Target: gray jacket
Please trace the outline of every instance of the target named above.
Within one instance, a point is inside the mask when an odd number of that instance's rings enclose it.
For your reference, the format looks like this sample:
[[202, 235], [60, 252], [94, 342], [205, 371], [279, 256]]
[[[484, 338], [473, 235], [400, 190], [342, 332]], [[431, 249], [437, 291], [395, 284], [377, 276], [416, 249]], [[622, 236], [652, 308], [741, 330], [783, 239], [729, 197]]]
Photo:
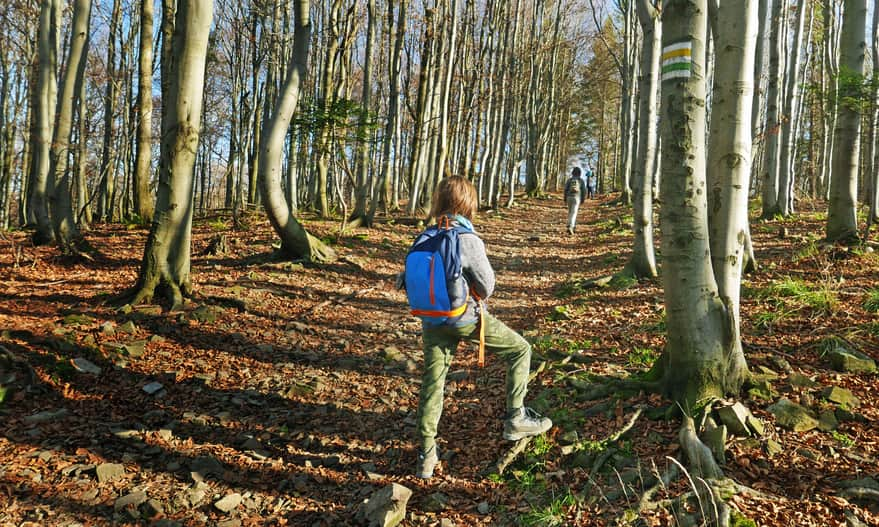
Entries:
[[[467, 296], [470, 288], [483, 300], [491, 296], [495, 287], [495, 275], [487, 256], [484, 243], [475, 233], [461, 233], [459, 237], [462, 272], [463, 277], [449, 288], [450, 299], [453, 305], [460, 305], [461, 300]], [[452, 322], [456, 327], [476, 322], [478, 319], [477, 300], [470, 294], [467, 310], [457, 320]]]
[[[484, 243], [476, 233], [463, 232], [459, 234], [459, 250], [462, 268], [462, 276], [453, 282], [447, 285], [451, 305], [456, 306], [461, 305], [462, 301], [467, 297], [467, 307], [464, 313], [455, 319], [448, 320], [447, 324], [461, 326], [477, 322], [479, 317], [478, 305], [477, 301], [470, 292], [471, 288], [483, 301], [493, 294], [495, 283], [495, 274], [487, 257]], [[404, 272], [397, 275], [397, 288], [405, 288], [405, 281]], [[457, 221], [452, 221], [452, 226], [463, 225]], [[467, 220], [463, 220], [468, 228], [473, 228]]]

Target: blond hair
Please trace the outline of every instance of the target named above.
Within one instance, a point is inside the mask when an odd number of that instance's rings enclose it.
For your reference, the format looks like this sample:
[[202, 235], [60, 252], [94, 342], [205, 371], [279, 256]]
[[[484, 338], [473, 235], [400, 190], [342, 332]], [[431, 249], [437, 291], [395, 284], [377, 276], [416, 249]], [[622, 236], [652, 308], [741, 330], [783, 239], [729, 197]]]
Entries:
[[444, 215], [460, 215], [472, 220], [478, 208], [478, 200], [475, 187], [466, 177], [454, 175], [446, 177], [440, 181], [434, 192], [430, 215], [434, 218], [438, 218]]

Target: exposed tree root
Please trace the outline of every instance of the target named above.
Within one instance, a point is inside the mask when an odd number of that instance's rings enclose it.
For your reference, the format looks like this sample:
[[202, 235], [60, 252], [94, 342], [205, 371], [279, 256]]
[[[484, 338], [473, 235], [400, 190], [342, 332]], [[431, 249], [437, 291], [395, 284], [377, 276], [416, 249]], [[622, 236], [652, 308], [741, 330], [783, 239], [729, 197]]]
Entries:
[[638, 512], [642, 512], [660, 507], [660, 502], [656, 501], [652, 501], [653, 496], [661, 489], [667, 488], [669, 484], [679, 476], [679, 471], [676, 464], [672, 464], [670, 468], [663, 474], [659, 478], [656, 484], [645, 490], [639, 501]]
[[483, 476], [487, 476], [491, 474], [496, 474], [501, 475], [512, 462], [523, 452], [533, 439], [535, 437], [533, 436], [522, 439], [516, 442], [512, 447], [505, 451], [499, 459], [492, 465], [486, 468], [483, 472]]
[[660, 385], [658, 382], [627, 379], [620, 379], [607, 377], [600, 379], [596, 382], [591, 387], [582, 389], [579, 399], [584, 401], [599, 399], [607, 396], [616, 391], [633, 391], [658, 392]]
[[684, 415], [681, 429], [679, 433], [679, 441], [683, 450], [687, 457], [692, 471], [697, 477], [711, 479], [719, 479], [723, 477], [723, 472], [715, 461], [710, 449], [700, 440], [696, 432], [694, 421], [690, 416]]
[[157, 277], [145, 280], [141, 279], [134, 288], [124, 292], [112, 300], [112, 304], [121, 305], [128, 304], [133, 305], [153, 303], [154, 298], [158, 295], [170, 301], [170, 312], [183, 310], [184, 302], [184, 298], [192, 296], [192, 292], [189, 284], [179, 285], [167, 279], [161, 279]]
[[839, 495], [847, 498], [851, 498], [861, 500], [869, 500], [879, 502], [879, 490], [865, 487], [850, 487], [839, 492]]
[[596, 475], [604, 465], [618, 450], [616, 447], [612, 446], [626, 433], [632, 428], [643, 411], [643, 407], [637, 407], [625, 425], [619, 430], [612, 433], [601, 442], [606, 448], [597, 456], [592, 465], [588, 478], [588, 482], [585, 486], [584, 492], [588, 491], [594, 483]]

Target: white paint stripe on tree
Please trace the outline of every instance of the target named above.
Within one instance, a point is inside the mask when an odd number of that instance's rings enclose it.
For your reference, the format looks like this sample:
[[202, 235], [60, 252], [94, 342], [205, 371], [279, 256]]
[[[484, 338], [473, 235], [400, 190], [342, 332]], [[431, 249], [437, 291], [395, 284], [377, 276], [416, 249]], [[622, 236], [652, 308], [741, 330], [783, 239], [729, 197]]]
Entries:
[[689, 78], [691, 75], [691, 71], [688, 69], [684, 70], [675, 70], [667, 72], [663, 72], [662, 77], [662, 81], [664, 81], [676, 78]]

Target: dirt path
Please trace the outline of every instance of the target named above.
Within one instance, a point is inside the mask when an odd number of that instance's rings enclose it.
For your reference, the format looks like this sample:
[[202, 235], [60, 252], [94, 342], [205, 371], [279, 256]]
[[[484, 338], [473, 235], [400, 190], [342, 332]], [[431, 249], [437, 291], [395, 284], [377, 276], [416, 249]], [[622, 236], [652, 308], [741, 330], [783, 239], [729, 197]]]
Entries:
[[[556, 504], [564, 525], [601, 525], [632, 503], [604, 496], [616, 483], [590, 491], [589, 463], [561, 456], [558, 443], [564, 432], [575, 431], [581, 444], [599, 441], [621, 426], [634, 404], [661, 404], [660, 398], [645, 393], [601, 401], [581, 401], [564, 378], [582, 374], [632, 374], [643, 370], [664, 342], [661, 291], [654, 282], [600, 292], [578, 290], [576, 279], [610, 273], [624, 265], [629, 241], [626, 212], [602, 199], [582, 207], [577, 235], [565, 234], [562, 198], [522, 200], [512, 209], [481, 213], [476, 222], [499, 278], [490, 311], [533, 340], [537, 358], [556, 352], [575, 352], [581, 362], [564, 371], [549, 369], [531, 383], [529, 401], [553, 414], [560, 426], [530, 451], [506, 480], [479, 476], [502, 453], [503, 367], [490, 356], [486, 369], [477, 369], [474, 349], [461, 347], [453, 365], [440, 432], [445, 459], [439, 476], [426, 483], [411, 476], [415, 459], [414, 426], [420, 363], [419, 323], [406, 314], [404, 295], [391, 286], [416, 228], [392, 222], [345, 237], [336, 244], [344, 259], [319, 269], [268, 259], [274, 239], [266, 222], [256, 219], [243, 231], [233, 231], [217, 220], [197, 225], [193, 254], [199, 254], [218, 230], [228, 235], [231, 254], [193, 258], [197, 303], [181, 313], [167, 313], [152, 305], [118, 312], [103, 302], [134, 281], [145, 232], [103, 227], [90, 235], [104, 256], [94, 265], [73, 265], [54, 256], [52, 250], [26, 247], [22, 232], [12, 238], [22, 249], [15, 264], [14, 251], [0, 252], [0, 327], [6, 355], [0, 357], [0, 384], [10, 388], [0, 409], [0, 502], [0, 525], [91, 525], [148, 524], [163, 517], [168, 525], [264, 525], [329, 526], [353, 524], [357, 506], [377, 489], [394, 481], [413, 489], [406, 525], [438, 525], [442, 518], [457, 525], [509, 525], [519, 518], [537, 518]], [[616, 457], [623, 476], [642, 477], [674, 451], [675, 423], [642, 419]], [[800, 505], [793, 503], [769, 517], [773, 525], [784, 525]], [[328, 238], [334, 236], [336, 224], [310, 220], [308, 227]], [[780, 347], [765, 330], [756, 345]], [[99, 374], [79, 372], [90, 364], [102, 369]], [[750, 476], [734, 465], [734, 474], [747, 481]], [[602, 403], [607, 410], [580, 415]], [[661, 525], [662, 515], [647, 519]]]

